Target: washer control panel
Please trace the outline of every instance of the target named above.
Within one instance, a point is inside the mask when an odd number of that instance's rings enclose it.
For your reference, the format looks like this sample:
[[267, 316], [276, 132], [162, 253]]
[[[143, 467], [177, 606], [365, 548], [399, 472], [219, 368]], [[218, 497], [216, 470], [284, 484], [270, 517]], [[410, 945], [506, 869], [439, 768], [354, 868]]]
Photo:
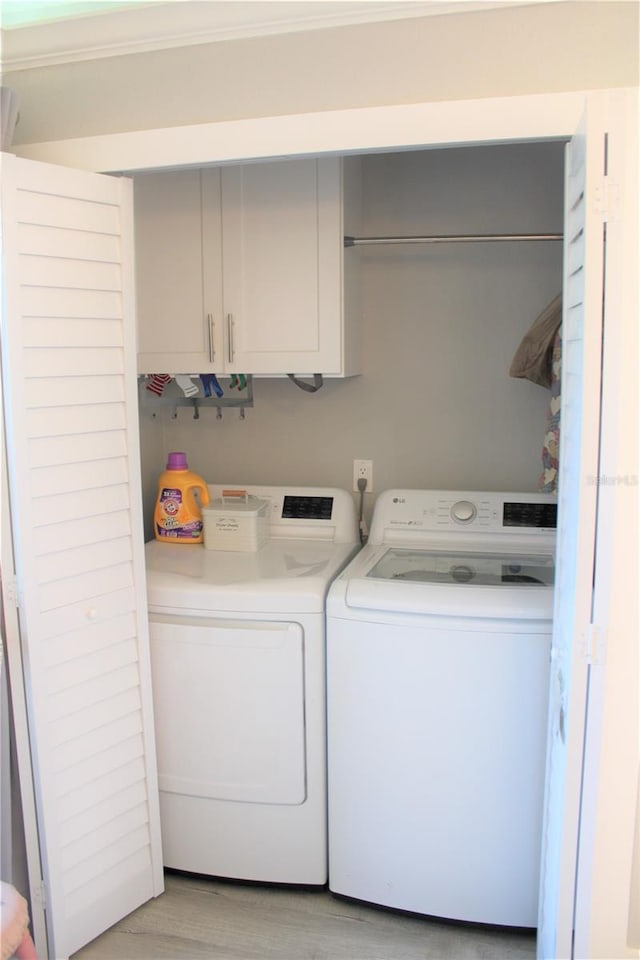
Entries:
[[451, 507], [451, 516], [455, 522], [464, 524], [469, 523], [474, 520], [477, 514], [477, 510], [475, 504], [468, 500], [459, 500]]
[[506, 501], [503, 506], [503, 526], [509, 527], [557, 528], [557, 503], [533, 503], [529, 502], [521, 503], [514, 503]]
[[394, 531], [403, 535], [438, 532], [449, 534], [463, 533], [514, 534], [521, 536], [554, 535], [557, 524], [557, 500], [553, 494], [525, 493], [484, 493], [461, 491], [390, 490], [379, 495], [375, 505], [369, 542], [381, 542], [393, 538]]

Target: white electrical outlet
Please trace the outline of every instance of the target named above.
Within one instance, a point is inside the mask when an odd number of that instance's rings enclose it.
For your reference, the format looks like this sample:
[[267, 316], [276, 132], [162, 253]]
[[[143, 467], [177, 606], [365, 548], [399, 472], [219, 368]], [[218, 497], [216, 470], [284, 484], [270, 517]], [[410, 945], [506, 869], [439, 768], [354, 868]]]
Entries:
[[371, 460], [353, 460], [353, 491], [359, 492], [358, 483], [359, 479], [366, 479], [366, 492], [370, 494], [373, 490], [373, 465]]

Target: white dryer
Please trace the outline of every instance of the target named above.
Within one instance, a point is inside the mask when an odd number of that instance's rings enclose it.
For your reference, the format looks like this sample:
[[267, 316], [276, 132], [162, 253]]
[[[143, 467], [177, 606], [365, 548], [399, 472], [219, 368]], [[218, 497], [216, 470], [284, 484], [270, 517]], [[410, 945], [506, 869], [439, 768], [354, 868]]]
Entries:
[[[242, 486], [243, 491], [269, 501], [269, 540], [256, 552], [209, 551], [203, 545], [146, 544], [147, 579], [164, 865], [201, 874], [251, 880], [298, 884], [323, 884], [327, 882], [326, 787], [325, 602], [329, 584], [360, 547], [355, 507], [351, 495], [339, 489]], [[210, 485], [212, 499], [222, 496], [222, 486]]]
[[427, 915], [479, 923], [536, 927], [553, 597], [556, 503], [551, 495], [395, 490], [382, 494], [376, 501], [369, 542], [333, 583], [327, 602], [329, 888], [336, 894]]

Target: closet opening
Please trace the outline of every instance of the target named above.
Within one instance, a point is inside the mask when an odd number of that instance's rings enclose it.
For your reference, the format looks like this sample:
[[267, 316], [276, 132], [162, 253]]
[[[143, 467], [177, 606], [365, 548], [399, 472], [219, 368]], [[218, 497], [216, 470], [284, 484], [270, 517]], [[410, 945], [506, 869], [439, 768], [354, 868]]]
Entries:
[[[226, 462], [243, 464], [263, 483], [277, 483], [286, 478], [313, 485], [319, 476], [349, 490], [354, 451], [365, 450], [376, 466], [376, 492], [401, 485], [413, 488], [532, 491], [538, 489], [550, 396], [549, 388], [509, 373], [517, 349], [539, 316], [562, 290], [565, 143], [548, 141], [368, 152], [344, 155], [344, 202], [350, 214], [346, 234], [361, 238], [430, 237], [545, 236], [553, 239], [361, 244], [345, 251], [345, 281], [354, 267], [359, 271], [361, 326], [361, 375], [326, 381], [315, 397], [302, 396], [286, 378], [266, 376], [254, 379], [255, 407], [239, 429], [231, 417], [218, 422], [210, 447], [211, 471], [217, 471], [216, 445], [224, 446]], [[200, 444], [204, 420], [194, 424], [188, 417], [152, 416], [141, 410], [145, 515], [149, 515], [156, 492], [151, 476], [162, 445]], [[147, 173], [133, 174], [134, 189]], [[373, 499], [369, 496], [365, 508], [369, 520]], [[162, 174], [180, 179], [184, 171]], [[349, 324], [349, 304], [345, 304], [345, 324]], [[195, 256], [187, 264], [192, 272]]]
[[[348, 436], [375, 442], [378, 435], [386, 437], [385, 469], [405, 468], [403, 456], [407, 447], [406, 436], [410, 434], [412, 455], [411, 469], [420, 471], [421, 483], [434, 483], [438, 476], [455, 469], [460, 477], [471, 463], [483, 486], [497, 471], [497, 461], [511, 472], [514, 487], [519, 487], [521, 474], [514, 474], [514, 461], [526, 466], [527, 484], [539, 473], [538, 442], [525, 444], [528, 451], [525, 457], [519, 442], [523, 435], [522, 424], [518, 418], [518, 429], [511, 436], [501, 429], [494, 432], [500, 438], [487, 450], [473, 435], [473, 426], [481, 419], [484, 431], [487, 411], [501, 410], [502, 395], [493, 377], [483, 379], [465, 392], [466, 402], [457, 396], [454, 411], [450, 410], [446, 402], [453, 392], [447, 382], [447, 372], [464, 370], [474, 366], [476, 359], [471, 348], [473, 344], [489, 352], [500, 353], [500, 364], [511, 362], [516, 341], [511, 327], [508, 332], [513, 339], [508, 348], [497, 338], [490, 338], [487, 327], [487, 343], [474, 340], [470, 325], [456, 325], [452, 320], [451, 306], [467, 306], [466, 315], [477, 318], [476, 302], [470, 297], [468, 280], [477, 272], [481, 281], [477, 289], [484, 297], [490, 284], [489, 273], [475, 270], [465, 243], [451, 244], [440, 243], [431, 248], [436, 257], [437, 271], [421, 267], [415, 271], [419, 277], [428, 272], [431, 284], [417, 288], [423, 299], [409, 294], [405, 267], [399, 263], [393, 287], [396, 296], [387, 298], [376, 314], [376, 270], [388, 269], [383, 256], [394, 262], [402, 247], [369, 248], [365, 256], [371, 259], [365, 286], [366, 305], [383, 342], [395, 350], [412, 329], [406, 323], [398, 324], [408, 300], [417, 300], [424, 306], [420, 317], [413, 316], [413, 325], [419, 324], [432, 335], [421, 341], [402, 367], [387, 361], [399, 359], [397, 353], [383, 356], [375, 341], [365, 343], [364, 358], [367, 368], [379, 371], [372, 389], [359, 398], [353, 423], [357, 430]], [[463, 104], [417, 104], [412, 107], [388, 108], [370, 111], [349, 111], [353, 132], [347, 137], [344, 132], [344, 117], [315, 116], [311, 125], [308, 117], [278, 118], [278, 131], [285, 131], [278, 141], [279, 150], [296, 155], [312, 156], [329, 149], [350, 159], [358, 156], [364, 159], [422, 152], [434, 155], [442, 151], [454, 162], [458, 151], [495, 150], [494, 160], [502, 150], [547, 144], [562, 147], [562, 141], [578, 127], [585, 109], [589, 107], [589, 122], [583, 121], [580, 135], [571, 141], [570, 153], [577, 142], [576, 156], [581, 149], [590, 155], [589, 169], [595, 170], [598, 165], [590, 160], [601, 155], [604, 106], [618, 107], [620, 99], [608, 92], [597, 91], [537, 97], [509, 98], [509, 104], [500, 99]], [[247, 137], [240, 145], [232, 130], [228, 141], [225, 124], [220, 125], [211, 139], [211, 125], [204, 124], [194, 137], [199, 142], [182, 149], [185, 140], [176, 137], [174, 130], [139, 132], [103, 138], [97, 143], [94, 137], [77, 143], [33, 145], [33, 159], [92, 170], [126, 170], [173, 163], [177, 154], [166, 147], [180, 140], [180, 161], [187, 167], [211, 157], [218, 164], [231, 156], [233, 162], [250, 153], [268, 157], [272, 146], [265, 133], [272, 134], [274, 123], [257, 122], [236, 123], [235, 129]], [[580, 661], [574, 669], [571, 649], [562, 664], [565, 673], [560, 677], [557, 721], [561, 727], [566, 759], [553, 797], [561, 810], [543, 876], [550, 878], [550, 934], [555, 935], [557, 926], [570, 932], [574, 911], [574, 896], [560, 897], [559, 891], [581, 891], [580, 876], [576, 877], [575, 863], [577, 851], [575, 823], [582, 815], [580, 774], [584, 753], [576, 714], [584, 715], [583, 703], [574, 695], [583, 691], [586, 662], [576, 655], [573, 661]], [[583, 485], [567, 519], [565, 545], [559, 552], [574, 577], [564, 588], [566, 623], [570, 636], [579, 636], [589, 624], [595, 600], [607, 615], [610, 609], [619, 616], [622, 608], [620, 586], [611, 584], [603, 574], [594, 586], [594, 539], [596, 491]], [[619, 342], [631, 327], [628, 311], [633, 308], [633, 295], [627, 297], [629, 249], [633, 258], [636, 225], [631, 214], [614, 218], [607, 228], [607, 243], [613, 259], [622, 265], [621, 272], [611, 276], [607, 288], [607, 309], [614, 298], [619, 325], [609, 325], [603, 398], [608, 424], [614, 435], [608, 441], [609, 469], [615, 469], [623, 460], [614, 448], [622, 424], [634, 426], [623, 399], [630, 394], [617, 391], [617, 360], [626, 377], [629, 370], [624, 348]], [[578, 466], [597, 479], [597, 462], [592, 449], [597, 446], [600, 423], [599, 391], [594, 389], [594, 360], [603, 338], [597, 334], [597, 315], [602, 322], [602, 262], [590, 255], [588, 259], [588, 287], [582, 301], [588, 307], [585, 340], [587, 351], [578, 370], [587, 370], [580, 387], [584, 407], [578, 405], [573, 414], [578, 442], [588, 441], [585, 455]], [[336, 432], [335, 423], [342, 425], [345, 410], [351, 412], [353, 389], [365, 381], [363, 377], [333, 381], [306, 406], [305, 428], [320, 450], [330, 450], [332, 457], [351, 460], [353, 449], [342, 442], [342, 429]], [[620, 161], [620, 151], [630, 142], [624, 138], [635, 129], [635, 121], [624, 115], [621, 108], [629, 106], [628, 97], [617, 112], [608, 118], [612, 144], [611, 167], [628, 189], [627, 196], [634, 200], [637, 187]], [[281, 421], [296, 416], [303, 396], [299, 393], [283, 395], [284, 381], [266, 379], [257, 385]], [[593, 811], [596, 801], [612, 799], [604, 794], [606, 789], [612, 794], [614, 779], [601, 777], [593, 792], [591, 814], [585, 856], [581, 856], [581, 869], [584, 874], [593, 873], [593, 851], [601, 845]], [[605, 517], [597, 541], [602, 545], [599, 566], [604, 571], [608, 555], [615, 562], [613, 547], [619, 532], [628, 536], [617, 512], [620, 498], [616, 495], [610, 514]], [[591, 927], [586, 922], [584, 911], [605, 883], [604, 872], [599, 884], [593, 884], [594, 896], [590, 901], [592, 876], [582, 877], [582, 938], [588, 937]], [[219, 439], [225, 450], [224, 460], [216, 459], [216, 467], [236, 463], [234, 456], [243, 452], [243, 445], [228, 432], [221, 432]], [[453, 284], [445, 291], [437, 284], [450, 268], [454, 255], [458, 265], [461, 251], [467, 256], [466, 272], [458, 272]], [[592, 737], [592, 755], [588, 773], [594, 786], [600, 766], [601, 730], [596, 729]], [[265, 471], [271, 470], [278, 460], [270, 446], [258, 439], [254, 451]], [[157, 452], [142, 448], [142, 475], [157, 474]], [[443, 360], [446, 354], [440, 335], [442, 329], [449, 329], [448, 358], [454, 363], [425, 366], [423, 360], [432, 354]], [[594, 214], [591, 205], [585, 217], [590, 224], [587, 234], [592, 238], [605, 220], [601, 210]], [[176, 424], [156, 424], [161, 445], [176, 438]], [[601, 685], [602, 703], [596, 695], [589, 701], [600, 717], [613, 698]], [[538, 290], [539, 271], [534, 269], [522, 285], [522, 296], [530, 302], [532, 285]], [[424, 405], [415, 406], [413, 392], [422, 382], [428, 383], [431, 389]], [[517, 245], [528, 252], [530, 266], [536, 263], [542, 271], [544, 257], [534, 256], [538, 243]], [[499, 256], [508, 264], [515, 264], [508, 242], [498, 244]], [[470, 243], [482, 262], [493, 243]], [[194, 424], [185, 424], [185, 439], [201, 445], [202, 435], [193, 434]], [[391, 150], [371, 150], [384, 138], [380, 131], [388, 130]], [[532, 395], [537, 386], [525, 380], [514, 380], [510, 387], [521, 387]], [[565, 952], [562, 944], [543, 949], [544, 955], [557, 955]], [[401, 129], [391, 123], [387, 129], [383, 120], [388, 115], [399, 116]], [[426, 150], [420, 145], [427, 129], [435, 145]], [[567, 727], [567, 685], [571, 690], [571, 726]], [[443, 449], [451, 452], [451, 459], [441, 466], [437, 456]], [[457, 425], [465, 418], [467, 422], [463, 435], [470, 441], [467, 445], [458, 442], [462, 428]], [[414, 266], [420, 254], [412, 246], [406, 258]], [[481, 418], [476, 412], [473, 402], [478, 396], [484, 400]], [[590, 198], [599, 182], [590, 177], [586, 194]], [[388, 475], [381, 475], [376, 467], [377, 485], [388, 485]], [[625, 651], [631, 650], [624, 626], [620, 634]], [[317, 414], [320, 404], [329, 415], [321, 425]], [[381, 206], [382, 215], [392, 217], [391, 204]], [[329, 459], [324, 456], [322, 481], [329, 480], [326, 470]], [[155, 432], [143, 421], [142, 433], [147, 436]], [[487, 142], [482, 147], [477, 144], [479, 128]], [[532, 433], [538, 434], [539, 427], [532, 417]], [[314, 131], [305, 136], [301, 134], [302, 125]], [[397, 144], [408, 143], [415, 144], [407, 151]], [[466, 232], [472, 229], [467, 218], [462, 229]], [[49, 837], [43, 836], [43, 849], [48, 849]], [[430, 411], [430, 419], [425, 426], [424, 410]], [[376, 437], [369, 433], [371, 423], [375, 425]], [[387, 408], [391, 402], [395, 414], [391, 417]], [[368, 456], [369, 451], [358, 449], [358, 455]], [[459, 432], [451, 439], [448, 434], [452, 429]], [[287, 469], [292, 461], [283, 461], [283, 469]], [[552, 248], [556, 244], [546, 241], [544, 247]], [[502, 315], [500, 331], [507, 326]], [[516, 439], [516, 450], [512, 450], [512, 437]], [[523, 321], [522, 333], [530, 329]], [[615, 803], [608, 803], [608, 810], [615, 809]], [[607, 772], [611, 763], [601, 764]], [[519, 276], [519, 269], [513, 269], [513, 276]], [[570, 742], [564, 742], [569, 728]], [[367, 247], [357, 250], [359, 257]], [[622, 817], [621, 831], [627, 822]], [[322, 427], [314, 435], [314, 426]], [[51, 845], [55, 859], [55, 841]], [[224, 135], [224, 148], [219, 145]], [[300, 455], [297, 463], [305, 463]], [[615, 852], [623, 849], [618, 843]], [[419, 231], [426, 229], [421, 222]], [[626, 209], [634, 208], [632, 201]], [[389, 235], [385, 226], [383, 235]]]

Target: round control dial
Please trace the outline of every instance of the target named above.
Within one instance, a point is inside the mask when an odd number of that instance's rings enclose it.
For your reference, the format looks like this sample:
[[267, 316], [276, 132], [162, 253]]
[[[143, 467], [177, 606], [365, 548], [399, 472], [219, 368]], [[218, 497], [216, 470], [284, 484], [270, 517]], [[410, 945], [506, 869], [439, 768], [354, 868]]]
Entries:
[[451, 509], [451, 515], [454, 520], [459, 523], [469, 523], [475, 518], [477, 513], [475, 505], [471, 502], [466, 500], [462, 500], [455, 503]]
[[450, 572], [453, 580], [460, 583], [467, 583], [471, 581], [475, 575], [473, 569], [466, 565], [457, 565], [450, 568]]

